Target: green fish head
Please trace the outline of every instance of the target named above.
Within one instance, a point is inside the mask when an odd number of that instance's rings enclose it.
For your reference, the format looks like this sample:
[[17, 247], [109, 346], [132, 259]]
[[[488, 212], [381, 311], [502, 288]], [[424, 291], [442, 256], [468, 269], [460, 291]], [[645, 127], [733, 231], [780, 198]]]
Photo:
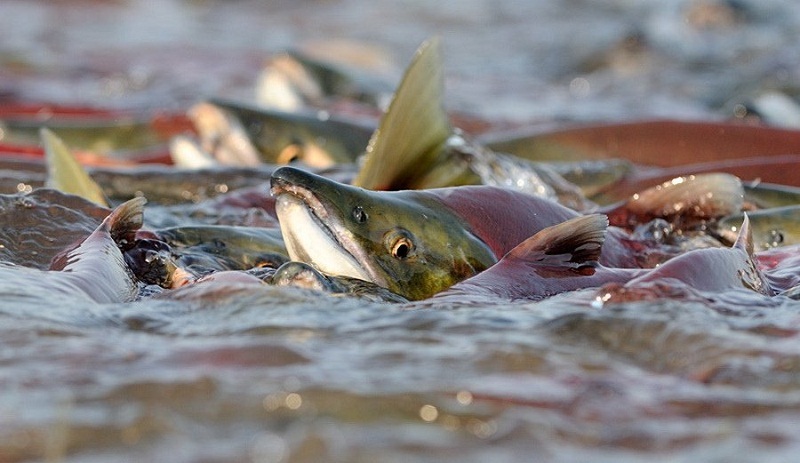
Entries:
[[271, 181], [271, 190], [276, 199], [276, 209], [285, 243], [291, 259], [311, 264], [327, 275], [351, 277], [372, 282], [406, 298], [416, 300], [428, 297], [491, 266], [497, 260], [488, 246], [470, 232], [465, 222], [431, 195], [421, 191], [377, 192], [347, 185], [291, 167], [281, 167], [274, 172]]

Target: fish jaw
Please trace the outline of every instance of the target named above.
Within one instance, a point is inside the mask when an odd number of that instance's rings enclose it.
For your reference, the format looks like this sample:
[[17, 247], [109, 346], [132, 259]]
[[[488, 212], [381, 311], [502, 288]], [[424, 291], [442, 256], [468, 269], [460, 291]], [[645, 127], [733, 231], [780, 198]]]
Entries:
[[372, 282], [381, 285], [386, 285], [385, 279], [372, 270], [366, 252], [358, 246], [355, 240], [348, 236], [344, 227], [336, 225], [339, 218], [328, 211], [319, 199], [308, 189], [298, 185], [273, 180], [272, 192], [276, 197], [276, 212], [278, 216], [281, 230], [290, 259], [311, 264], [325, 274], [350, 277]]

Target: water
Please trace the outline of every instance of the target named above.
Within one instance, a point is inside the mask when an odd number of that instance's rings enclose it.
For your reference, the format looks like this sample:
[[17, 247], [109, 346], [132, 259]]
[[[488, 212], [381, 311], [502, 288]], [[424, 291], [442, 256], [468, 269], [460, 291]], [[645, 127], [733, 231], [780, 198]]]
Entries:
[[[638, 302], [592, 307], [590, 292], [559, 296], [546, 301], [447, 306], [378, 304], [283, 287], [183, 289], [172, 295], [123, 304], [100, 305], [43, 294], [34, 280], [0, 279], [0, 461], [128, 462], [133, 461], [210, 462], [592, 461], [597, 462], [671, 461], [789, 462], [800, 452], [800, 306], [795, 302], [739, 293], [715, 295], [709, 300]], [[84, 1], [9, 1], [0, 5], [0, 93], [8, 100], [45, 101], [127, 108], [181, 108], [210, 94], [246, 97], [266, 56], [301, 42], [341, 36], [384, 46], [402, 66], [422, 39], [439, 33], [445, 45], [448, 107], [495, 121], [533, 122], [563, 119], [630, 119], [656, 116], [718, 118], [729, 116], [727, 104], [766, 87], [797, 91], [800, 15], [792, 1], [738, 2], [742, 9], [725, 9], [725, 2], [675, 1], [463, 2], [453, 10], [428, 2], [356, 2]], [[29, 223], [3, 222], [3, 261], [44, 268], [53, 254], [92, 228], [104, 214], [96, 209], [72, 202], [68, 208], [39, 208]], [[180, 209], [162, 209], [157, 220], [167, 224], [170, 212], [181, 220]], [[14, 242], [23, 225], [34, 232]]]
[[365, 42], [384, 49], [397, 64], [397, 76], [420, 43], [432, 35], [443, 37], [449, 109], [482, 114], [494, 120], [621, 119], [664, 116], [701, 118], [729, 116], [733, 103], [769, 89], [784, 90], [797, 97], [800, 13], [790, 0], [726, 2], [722, 0], [574, 0], [567, 2], [503, 0], [499, 1], [469, 0], [451, 8], [414, 0], [361, 2], [353, 0], [287, 2], [170, 0], [117, 2], [97, 0], [57, 2], [14, 0], [3, 2], [0, 18], [0, 91], [29, 100], [60, 101], [83, 104], [98, 102], [105, 106], [178, 107], [210, 95], [251, 97], [257, 72], [270, 54], [303, 44], [341, 39]]

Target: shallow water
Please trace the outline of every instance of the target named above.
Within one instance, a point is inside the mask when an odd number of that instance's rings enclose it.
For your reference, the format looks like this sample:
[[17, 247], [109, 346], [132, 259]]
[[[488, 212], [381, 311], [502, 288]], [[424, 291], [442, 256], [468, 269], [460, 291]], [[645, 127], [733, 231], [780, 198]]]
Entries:
[[[592, 291], [559, 296], [546, 301], [449, 306], [380, 304], [289, 288], [264, 287], [184, 288], [170, 298], [156, 297], [125, 304], [100, 305], [41, 293], [34, 281], [3, 277], [0, 290], [0, 461], [126, 462], [131, 461], [210, 462], [592, 461], [597, 462], [670, 461], [789, 462], [800, 453], [800, 302], [736, 292], [688, 301], [671, 300], [592, 306]], [[12, 0], [0, 4], [0, 91], [5, 98], [141, 108], [181, 107], [210, 94], [248, 96], [263, 58], [302, 41], [340, 37], [370, 41], [387, 48], [402, 66], [420, 41], [433, 34], [443, 35], [449, 107], [493, 120], [624, 119], [657, 116], [719, 118], [729, 114], [726, 104], [761, 88], [797, 89], [800, 15], [792, 1], [738, 2], [745, 9], [689, 20], [689, 11], [724, 3], [680, 1], [463, 2], [458, 10], [439, 9], [433, 2], [278, 2], [100, 1], [55, 2]], [[53, 216], [30, 215], [35, 233], [10, 245], [22, 224], [4, 219], [2, 260], [44, 269], [53, 254], [94, 227], [105, 213], [75, 204], [86, 215], [58, 208], [36, 209]], [[153, 225], [184, 221], [188, 211], [153, 206]]]

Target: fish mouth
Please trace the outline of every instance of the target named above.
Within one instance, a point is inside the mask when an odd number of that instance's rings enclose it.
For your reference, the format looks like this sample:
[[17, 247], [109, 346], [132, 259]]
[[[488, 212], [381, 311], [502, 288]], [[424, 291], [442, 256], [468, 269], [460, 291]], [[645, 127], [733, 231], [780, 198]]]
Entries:
[[[346, 228], [337, 214], [331, 212], [311, 189], [283, 177], [280, 171], [289, 170], [303, 172], [290, 168], [282, 168], [275, 171], [271, 180], [271, 193], [276, 199], [276, 209], [282, 234], [289, 254], [292, 259], [310, 264], [325, 274], [350, 277], [373, 282], [379, 285], [386, 285], [385, 280], [372, 270], [367, 253], [358, 245], [354, 236]], [[303, 171], [304, 175], [312, 176]]]

